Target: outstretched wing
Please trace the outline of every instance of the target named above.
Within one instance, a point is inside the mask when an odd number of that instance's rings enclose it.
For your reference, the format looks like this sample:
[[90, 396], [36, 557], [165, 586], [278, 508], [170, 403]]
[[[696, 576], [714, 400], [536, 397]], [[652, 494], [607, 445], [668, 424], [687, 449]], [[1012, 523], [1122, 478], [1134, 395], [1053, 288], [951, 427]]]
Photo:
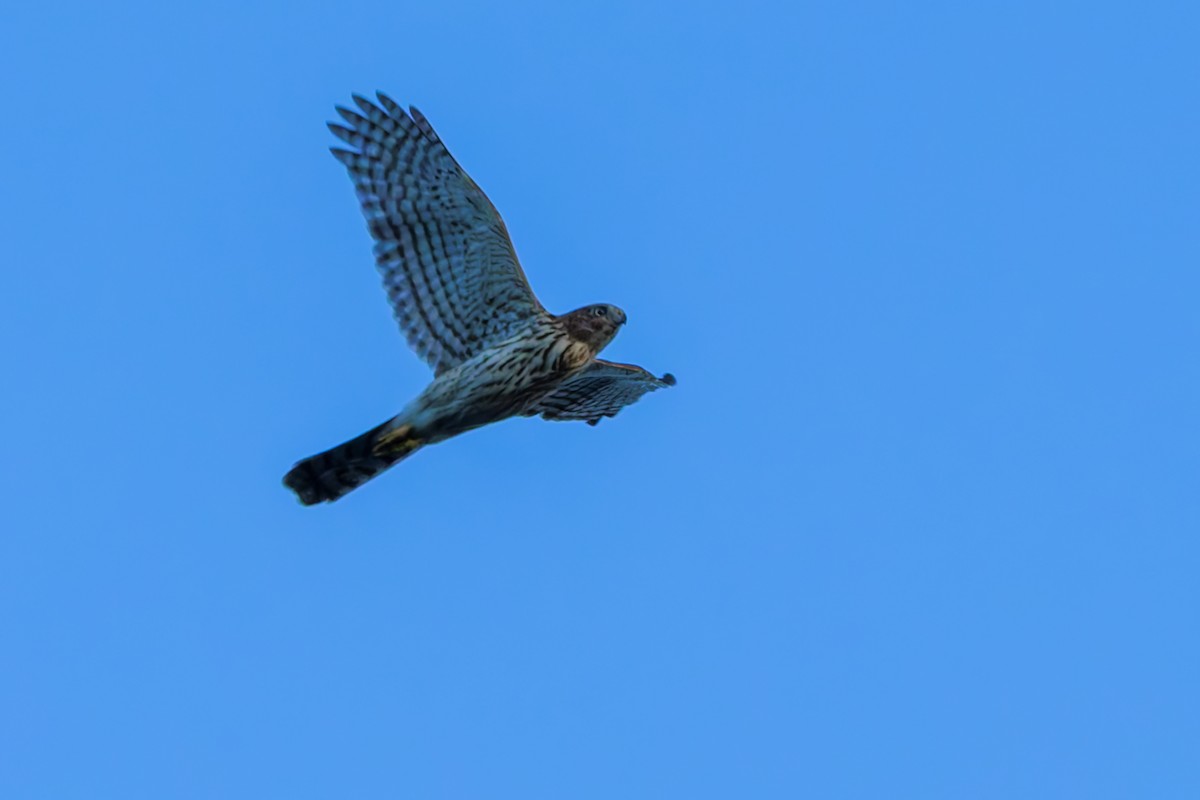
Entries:
[[584, 420], [595, 426], [602, 417], [613, 417], [625, 406], [635, 402], [648, 392], [675, 385], [676, 379], [669, 372], [659, 379], [643, 368], [633, 365], [596, 360], [590, 366], [561, 384], [552, 394], [542, 400], [538, 406], [526, 412], [526, 416], [542, 415], [543, 419], [557, 421]]
[[502, 219], [485, 194], [457, 164], [426, 119], [414, 107], [407, 111], [380, 92], [377, 105], [358, 95], [352, 96], [359, 112], [338, 106], [337, 110], [347, 125], [329, 123], [330, 130], [353, 149], [330, 148], [346, 167], [354, 183], [374, 243], [374, 254], [397, 320], [410, 345], [437, 373], [465, 361], [491, 344], [509, 337], [533, 316], [546, 313], [535, 297], [521, 268]]

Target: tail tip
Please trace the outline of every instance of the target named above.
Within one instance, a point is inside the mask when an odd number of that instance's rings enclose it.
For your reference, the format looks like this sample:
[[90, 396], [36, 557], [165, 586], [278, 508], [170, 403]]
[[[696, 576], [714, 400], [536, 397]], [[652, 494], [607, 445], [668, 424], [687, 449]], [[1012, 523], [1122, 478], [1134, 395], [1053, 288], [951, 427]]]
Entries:
[[313, 476], [307, 475], [304, 467], [307, 466], [305, 462], [301, 462], [292, 468], [283, 478], [283, 485], [294, 492], [301, 505], [310, 506], [334, 499], [330, 497], [319, 480], [313, 480]]

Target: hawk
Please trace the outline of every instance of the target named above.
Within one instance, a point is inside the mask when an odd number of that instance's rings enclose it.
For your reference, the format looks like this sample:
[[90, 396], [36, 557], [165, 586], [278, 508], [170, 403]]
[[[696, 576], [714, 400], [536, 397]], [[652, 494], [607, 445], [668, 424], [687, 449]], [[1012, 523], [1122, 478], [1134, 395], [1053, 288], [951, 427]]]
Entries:
[[433, 381], [396, 416], [354, 439], [296, 463], [283, 480], [305, 506], [336, 500], [424, 447], [508, 417], [541, 415], [546, 420], [582, 420], [594, 425], [647, 393], [676, 383], [671, 373], [658, 377], [640, 367], [596, 358], [626, 322], [626, 313], [610, 303], [589, 305], [561, 315], [550, 314], [537, 300], [522, 270], [502, 218], [482, 190], [457, 163], [425, 117], [415, 108], [405, 109], [380, 92], [376, 103], [354, 94], [355, 109], [336, 107], [345, 124], [329, 123], [331, 132], [350, 147], [330, 149], [350, 174], [374, 244], [374, 257], [397, 322], [412, 349], [433, 369]]

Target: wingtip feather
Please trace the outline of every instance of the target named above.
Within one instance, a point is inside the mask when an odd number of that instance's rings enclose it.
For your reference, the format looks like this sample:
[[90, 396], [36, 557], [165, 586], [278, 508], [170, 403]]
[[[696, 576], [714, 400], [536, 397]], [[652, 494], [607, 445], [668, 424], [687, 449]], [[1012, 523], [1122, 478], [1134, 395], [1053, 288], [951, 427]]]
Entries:
[[407, 118], [406, 113], [402, 107], [388, 95], [381, 91], [377, 91], [376, 96], [381, 106], [385, 113], [397, 120], [403, 120]]

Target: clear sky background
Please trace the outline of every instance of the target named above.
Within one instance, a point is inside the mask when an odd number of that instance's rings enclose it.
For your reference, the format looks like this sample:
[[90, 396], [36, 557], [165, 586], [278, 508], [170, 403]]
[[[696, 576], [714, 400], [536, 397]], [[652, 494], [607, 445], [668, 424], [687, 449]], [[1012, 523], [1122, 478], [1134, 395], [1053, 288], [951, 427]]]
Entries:
[[[1177, 798], [1200, 798], [1200, 424], [1200, 102], [1195, 3], [390, 3], [8, 3], [0, 14], [0, 71], [7, 118], [0, 135], [3, 534], [0, 538], [0, 797], [33, 798]], [[430, 449], [332, 507], [302, 508], [279, 482], [293, 461], [363, 431], [397, 411], [429, 378], [391, 321], [349, 179], [326, 151], [334, 105], [378, 88], [419, 106], [504, 214], [536, 292], [555, 311], [599, 301], [622, 305], [631, 320], [606, 354], [680, 379], [598, 427], [514, 420]]]

